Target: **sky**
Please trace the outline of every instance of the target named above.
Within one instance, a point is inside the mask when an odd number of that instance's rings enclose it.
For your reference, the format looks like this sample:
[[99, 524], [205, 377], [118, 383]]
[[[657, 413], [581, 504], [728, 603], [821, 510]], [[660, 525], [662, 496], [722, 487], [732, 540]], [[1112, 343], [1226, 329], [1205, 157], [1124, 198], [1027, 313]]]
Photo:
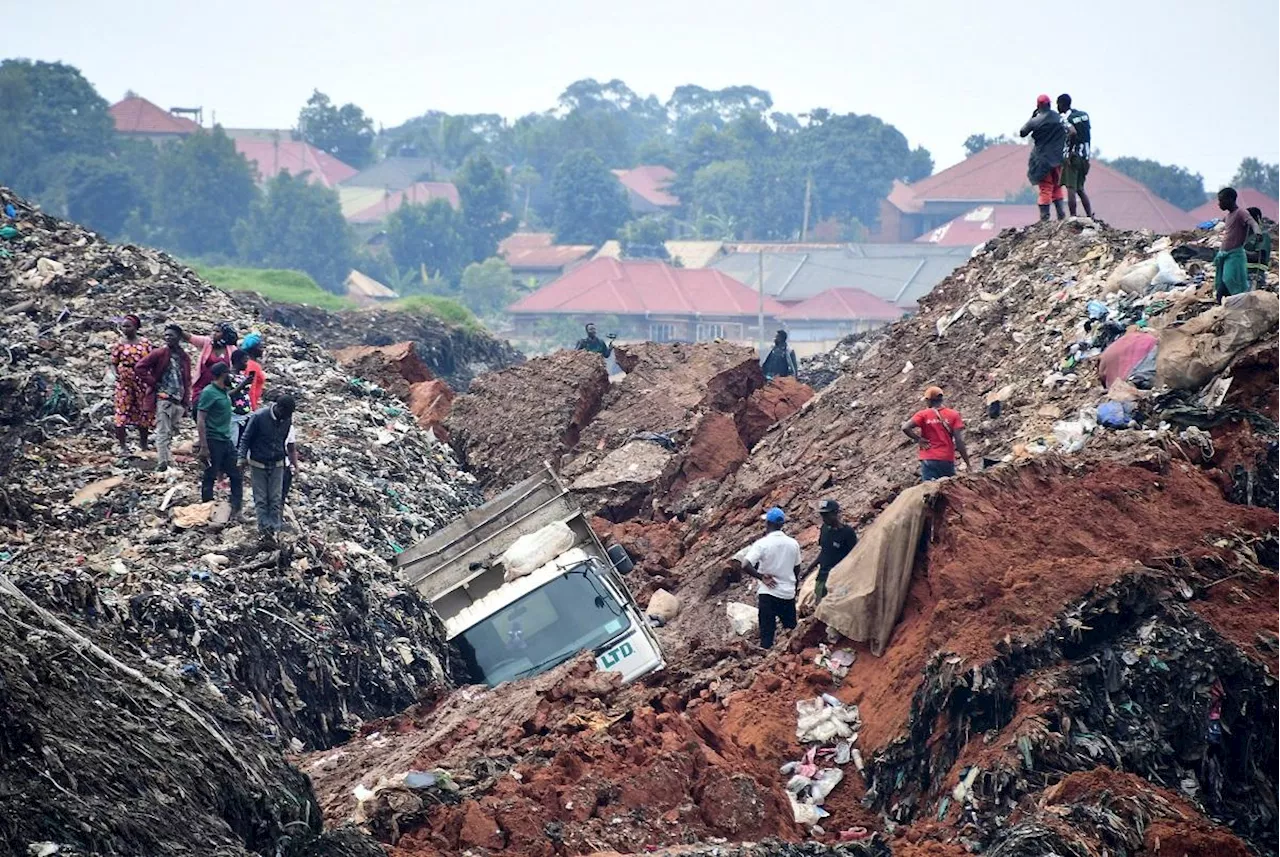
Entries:
[[937, 170], [963, 159], [962, 141], [973, 132], [1015, 135], [1041, 93], [1068, 92], [1091, 115], [1095, 150], [1104, 157], [1135, 156], [1173, 163], [1203, 174], [1209, 191], [1229, 181], [1243, 156], [1280, 163], [1280, 5], [1274, 0], [1073, 3], [1015, 0], [882, 2], [810, 0], [800, 3], [706, 0], [504, 2], [412, 0], [260, 0], [247, 4], [80, 0], [48, 0], [8, 6], [0, 32], [0, 56], [67, 62], [79, 68], [109, 102], [131, 89], [164, 107], [199, 106], [226, 127], [292, 127], [302, 104], [317, 87], [338, 103], [355, 102], [380, 125], [391, 127], [431, 109], [516, 116], [552, 108], [565, 85], [580, 78], [621, 79], [637, 92], [667, 98], [676, 86], [692, 82], [710, 89], [746, 83], [770, 91], [777, 109], [798, 114], [816, 107], [877, 115], [932, 152]]

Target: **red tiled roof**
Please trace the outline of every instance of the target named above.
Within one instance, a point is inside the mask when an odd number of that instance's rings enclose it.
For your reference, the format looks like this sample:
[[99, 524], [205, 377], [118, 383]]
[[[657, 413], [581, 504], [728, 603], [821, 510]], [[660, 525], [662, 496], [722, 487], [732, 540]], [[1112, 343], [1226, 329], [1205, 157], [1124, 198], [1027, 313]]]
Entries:
[[846, 287], [829, 289], [787, 308], [778, 317], [790, 321], [823, 320], [895, 320], [904, 316], [904, 309], [858, 288]]
[[[1274, 221], [1280, 220], [1280, 202], [1262, 192], [1252, 188], [1240, 188], [1238, 192], [1238, 205], [1243, 208], [1258, 207], [1267, 219]], [[1222, 218], [1225, 214], [1218, 208], [1217, 197], [1192, 210], [1188, 213], [1197, 223]]]
[[252, 163], [256, 163], [259, 181], [265, 181], [281, 171], [286, 171], [295, 176], [309, 172], [309, 181], [332, 188], [345, 179], [356, 174], [357, 170], [327, 153], [303, 141], [286, 138], [276, 140], [233, 135], [236, 150]]
[[550, 233], [514, 233], [499, 244], [498, 252], [511, 268], [519, 270], [558, 270], [590, 254], [594, 248], [592, 245], [558, 245], [553, 243], [555, 237]]
[[674, 207], [680, 205], [680, 200], [666, 190], [667, 185], [677, 176], [672, 170], [663, 165], [642, 165], [629, 170], [612, 170], [624, 186], [655, 206], [666, 207]]
[[[999, 203], [1030, 186], [1026, 177], [1028, 146], [1016, 144], [998, 144], [915, 184], [894, 189], [888, 200], [901, 210], [907, 212], [919, 211], [928, 201], [971, 200], [975, 202]], [[1166, 233], [1194, 227], [1199, 220], [1157, 196], [1144, 185], [1099, 161], [1091, 164], [1085, 189], [1099, 217], [1111, 226], [1123, 229], [1146, 229]]]
[[[623, 315], [654, 313], [678, 315], [739, 316], [757, 314], [759, 297], [753, 289], [715, 269], [681, 269], [657, 261], [616, 259], [601, 257], [581, 265], [510, 306], [509, 311], [515, 313], [605, 313]], [[766, 296], [764, 311], [775, 317], [784, 311], [784, 306]]]
[[975, 246], [985, 242], [1006, 228], [1026, 226], [1037, 222], [1040, 216], [1036, 205], [997, 204], [980, 206], [915, 239], [915, 243], [926, 243], [944, 246]]
[[380, 222], [407, 202], [413, 204], [426, 204], [436, 199], [445, 199], [455, 209], [460, 209], [460, 199], [456, 185], [446, 182], [418, 182], [401, 191], [391, 192], [378, 202], [347, 217], [349, 223], [375, 223]]
[[109, 112], [114, 122], [116, 131], [122, 134], [163, 134], [186, 135], [200, 130], [200, 126], [190, 119], [172, 114], [146, 99], [138, 96], [130, 96], [111, 106]]

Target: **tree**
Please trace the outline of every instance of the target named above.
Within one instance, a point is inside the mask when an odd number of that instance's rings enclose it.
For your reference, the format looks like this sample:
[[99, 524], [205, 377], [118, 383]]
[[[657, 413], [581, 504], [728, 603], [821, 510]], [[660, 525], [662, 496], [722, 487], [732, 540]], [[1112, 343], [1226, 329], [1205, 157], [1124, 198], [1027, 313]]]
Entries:
[[598, 245], [614, 237], [621, 226], [629, 219], [630, 211], [627, 195], [621, 184], [593, 151], [579, 150], [568, 154], [556, 169], [553, 184], [555, 234], [558, 243]]
[[337, 107], [332, 104], [328, 96], [315, 89], [297, 118], [300, 136], [310, 144], [332, 155], [347, 164], [358, 169], [365, 167], [373, 161], [372, 145], [374, 138], [373, 123], [358, 106], [350, 103]]
[[62, 185], [67, 217], [90, 227], [110, 237], [119, 237], [127, 221], [135, 216], [143, 220], [147, 214], [148, 202], [145, 190], [133, 171], [115, 159], [96, 156], [76, 155], [68, 163]]
[[530, 218], [530, 208], [533, 192], [541, 183], [541, 177], [532, 166], [525, 164], [514, 169], [512, 173], [512, 183], [522, 198], [520, 224], [527, 226]]
[[500, 242], [515, 230], [518, 222], [508, 214], [511, 200], [511, 188], [505, 172], [497, 168], [491, 159], [482, 154], [474, 154], [467, 159], [455, 179], [461, 202], [462, 214], [470, 247], [469, 262], [478, 262], [494, 256]]
[[1189, 210], [1202, 204], [1207, 199], [1202, 176], [1179, 166], [1165, 165], [1152, 160], [1129, 157], [1122, 157], [1106, 162], [1109, 166], [1145, 185], [1159, 197], [1185, 210]]
[[294, 176], [282, 171], [267, 183], [264, 194], [252, 204], [247, 217], [236, 225], [235, 236], [240, 258], [244, 262], [258, 267], [300, 270], [308, 274], [325, 290], [338, 294], [342, 293], [345, 279], [352, 267], [353, 243], [350, 229], [343, 216], [336, 191], [308, 182], [306, 176]]
[[57, 186], [61, 170], [74, 155], [105, 156], [111, 151], [115, 130], [105, 102], [76, 68], [64, 64], [15, 59], [0, 61], [0, 180], [26, 194], [38, 195]]
[[501, 314], [515, 299], [514, 279], [510, 268], [501, 258], [493, 257], [481, 262], [473, 262], [466, 267], [461, 275], [460, 296], [462, 303], [479, 316], [490, 318]]
[[[693, 174], [691, 208], [699, 215], [713, 215], [721, 219], [716, 225], [721, 226], [725, 218], [739, 218], [749, 213], [753, 198], [751, 169], [744, 159], [711, 162]], [[717, 235], [721, 238], [742, 237], [735, 235], [729, 236]]]
[[209, 132], [201, 131], [166, 146], [158, 158], [156, 187], [153, 205], [155, 227], [161, 244], [175, 251], [197, 256], [216, 254], [232, 256], [236, 250], [233, 234], [235, 223], [247, 215], [257, 193], [253, 169], [219, 126]]
[[623, 258], [670, 260], [670, 255], [665, 245], [670, 232], [670, 224], [666, 217], [659, 216], [645, 216], [627, 223], [619, 232], [619, 240]]
[[451, 286], [455, 285], [467, 259], [469, 247], [462, 215], [443, 199], [435, 199], [426, 204], [405, 204], [390, 215], [387, 222], [388, 244], [394, 263], [400, 268], [426, 271], [428, 275], [441, 278]]
[[1280, 165], [1274, 164], [1267, 164], [1255, 158], [1249, 157], [1243, 159], [1231, 183], [1234, 188], [1252, 188], [1262, 192], [1273, 198], [1280, 196]]
[[996, 145], [1017, 142], [1003, 134], [993, 137], [980, 133], [971, 135], [962, 143], [969, 158], [992, 146]]

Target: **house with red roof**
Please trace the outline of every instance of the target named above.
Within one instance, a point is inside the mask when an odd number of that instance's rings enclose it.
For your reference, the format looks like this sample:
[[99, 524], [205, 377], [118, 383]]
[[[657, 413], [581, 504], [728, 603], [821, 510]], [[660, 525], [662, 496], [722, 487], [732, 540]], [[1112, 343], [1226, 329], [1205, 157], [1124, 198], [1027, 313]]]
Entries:
[[[1260, 209], [1264, 217], [1274, 222], [1280, 220], [1280, 202], [1260, 191], [1252, 188], [1237, 188], [1237, 195], [1238, 205], [1243, 208], [1255, 207]], [[1223, 218], [1224, 214], [1219, 208], [1216, 197], [1189, 212], [1190, 216], [1198, 222], [1205, 222]]]
[[416, 182], [402, 190], [390, 191], [374, 188], [360, 188], [344, 187], [338, 190], [345, 218], [348, 222], [356, 226], [382, 223], [392, 213], [405, 204], [425, 205], [437, 199], [446, 201], [456, 210], [461, 208], [460, 196], [456, 186], [448, 182]]
[[130, 92], [125, 98], [109, 107], [108, 111], [112, 118], [117, 133], [123, 136], [160, 143], [178, 139], [201, 130], [201, 126], [191, 119], [163, 109], [152, 102]]
[[1023, 227], [1035, 223], [1040, 219], [1037, 205], [1011, 204], [978, 206], [915, 239], [914, 243], [958, 247], [972, 247], [983, 244], [1006, 228]]
[[303, 140], [295, 139], [292, 131], [277, 129], [225, 129], [225, 133], [232, 139], [238, 152], [256, 168], [258, 183], [263, 183], [283, 171], [295, 176], [307, 175], [309, 182], [335, 189], [342, 181], [357, 174], [356, 169]]
[[[761, 296], [734, 278], [712, 268], [692, 269], [677, 268], [657, 260], [623, 260], [599, 257], [578, 266], [510, 306], [507, 311], [514, 317], [517, 336], [536, 337], [541, 323], [549, 319], [570, 318], [581, 324], [605, 316], [617, 317], [619, 327], [612, 329], [621, 339], [692, 342], [718, 339], [748, 342], [756, 340]], [[773, 325], [785, 307], [767, 295], [762, 301], [767, 326]]]
[[[1003, 206], [1030, 187], [1026, 174], [1029, 146], [1010, 143], [994, 145], [942, 171], [910, 185], [896, 181], [887, 198], [881, 202], [879, 227], [872, 240], [889, 243], [911, 242], [982, 206]], [[1093, 161], [1085, 187], [1097, 215], [1110, 226], [1130, 230], [1147, 229], [1164, 234], [1194, 227], [1198, 221], [1191, 215], [1159, 197], [1143, 184], [1098, 161]]]
[[788, 332], [791, 341], [798, 352], [811, 350], [800, 345], [818, 343], [827, 347], [812, 350], [825, 350], [847, 335], [872, 330], [902, 318], [907, 313], [904, 309], [862, 289], [849, 287], [839, 287], [828, 289], [796, 303], [785, 306], [778, 318]]
[[591, 245], [560, 245], [554, 243], [554, 234], [547, 232], [516, 232], [499, 243], [498, 254], [509, 266], [515, 279], [523, 283], [532, 283], [534, 287], [543, 285], [555, 279], [590, 256], [595, 248]]
[[679, 207], [681, 201], [668, 191], [668, 186], [676, 178], [676, 174], [670, 168], [660, 165], [642, 165], [629, 170], [612, 170], [626, 190], [632, 211], [637, 215], [666, 213]]

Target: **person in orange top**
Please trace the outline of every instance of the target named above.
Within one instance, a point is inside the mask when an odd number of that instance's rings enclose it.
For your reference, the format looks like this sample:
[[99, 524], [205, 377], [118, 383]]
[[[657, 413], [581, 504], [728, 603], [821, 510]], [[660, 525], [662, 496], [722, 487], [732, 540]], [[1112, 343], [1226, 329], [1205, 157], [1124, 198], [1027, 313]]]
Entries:
[[260, 363], [264, 353], [262, 335], [255, 331], [247, 334], [241, 344], [241, 350], [245, 351], [249, 358], [246, 369], [246, 373], [252, 373], [252, 381], [249, 388], [250, 407], [255, 412], [260, 406], [262, 395], [265, 385], [265, 374]]
[[965, 464], [966, 469], [972, 470], [964, 438], [964, 424], [959, 412], [943, 407], [943, 389], [931, 385], [924, 393], [925, 406], [902, 425], [902, 431], [918, 445], [922, 481], [927, 482], [956, 475], [955, 459], [957, 452]]

